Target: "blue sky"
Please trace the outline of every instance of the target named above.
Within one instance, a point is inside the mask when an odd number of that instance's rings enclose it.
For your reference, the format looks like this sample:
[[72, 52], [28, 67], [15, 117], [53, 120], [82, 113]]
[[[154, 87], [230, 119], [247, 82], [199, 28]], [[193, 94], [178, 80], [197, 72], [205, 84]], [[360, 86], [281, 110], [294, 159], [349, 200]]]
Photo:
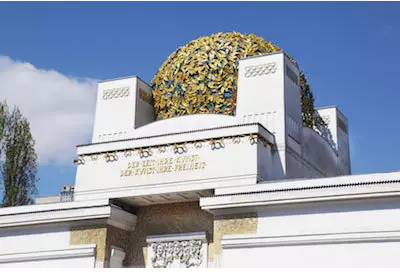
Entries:
[[[46, 126], [38, 124], [36, 130], [41, 143], [49, 142], [54, 149], [49, 149], [43, 144], [39, 152], [44, 153], [39, 170], [40, 180], [38, 187], [40, 195], [58, 194], [62, 183], [73, 183], [75, 178], [75, 166], [67, 155], [75, 152], [75, 145], [89, 143], [91, 135], [90, 119], [94, 113], [95, 81], [135, 74], [147, 81], [151, 80], [160, 65], [175, 49], [198, 37], [218, 32], [237, 31], [245, 33], [254, 33], [277, 44], [296, 59], [306, 74], [316, 98], [316, 106], [337, 105], [349, 120], [353, 174], [399, 170], [400, 136], [398, 105], [400, 100], [398, 66], [400, 62], [400, 3], [359, 3], [313, 3], [226, 2], [114, 3], [4, 3], [0, 4], [0, 56], [4, 56], [3, 65], [8, 72], [19, 71], [25, 75], [32, 72], [38, 80], [17, 92], [10, 87], [7, 92], [2, 89], [2, 81], [0, 76], [0, 99], [10, 99], [27, 111], [27, 116], [38, 122], [38, 110], [43, 118], [63, 109], [62, 118], [46, 120]], [[50, 87], [45, 81], [50, 76], [58, 76], [54, 82], [69, 82], [63, 87]], [[82, 90], [91, 94], [81, 95]], [[3, 86], [16, 86], [14, 82], [7, 85]], [[54, 99], [44, 100], [53, 95]]]

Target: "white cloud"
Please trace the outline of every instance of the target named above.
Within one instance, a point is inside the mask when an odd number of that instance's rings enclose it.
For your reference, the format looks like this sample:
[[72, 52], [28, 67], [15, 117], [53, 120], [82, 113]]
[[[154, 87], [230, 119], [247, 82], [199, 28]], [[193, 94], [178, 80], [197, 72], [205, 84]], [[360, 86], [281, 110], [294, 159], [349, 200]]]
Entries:
[[5, 56], [0, 56], [0, 101], [7, 99], [8, 105], [17, 105], [30, 122], [32, 134], [36, 142], [36, 150], [41, 164], [52, 162], [59, 164], [72, 164], [72, 158], [76, 156], [76, 145], [89, 142], [91, 137], [95, 107], [96, 92], [97, 86], [96, 80], [86, 78], [82, 79], [69, 77], [52, 70], [44, 70], [35, 68], [32, 64], [15, 61]]

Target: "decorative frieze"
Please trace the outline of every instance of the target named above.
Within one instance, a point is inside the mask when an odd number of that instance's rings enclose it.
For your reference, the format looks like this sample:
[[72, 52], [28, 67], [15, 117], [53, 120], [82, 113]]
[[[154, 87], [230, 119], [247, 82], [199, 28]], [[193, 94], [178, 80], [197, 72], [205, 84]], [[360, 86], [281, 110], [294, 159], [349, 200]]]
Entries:
[[78, 157], [78, 158], [73, 160], [73, 162], [78, 164], [79, 165], [85, 164], [85, 160], [83, 156], [82, 156]]
[[236, 144], [248, 142], [252, 145], [254, 144], [261, 143], [266, 147], [268, 146], [273, 147], [272, 143], [271, 143], [262, 136], [258, 134], [245, 134], [226, 137], [205, 139], [181, 143], [167, 144], [155, 146], [143, 147], [129, 149], [110, 152], [99, 152], [86, 155], [82, 155], [73, 161], [79, 165], [84, 164], [88, 161], [87, 158], [91, 158], [91, 161], [96, 160], [99, 156], [103, 156], [106, 162], [113, 162], [118, 160], [122, 157], [129, 157], [136, 154], [141, 158], [148, 158], [158, 153], [160, 154], [171, 150], [175, 154], [185, 154], [191, 149], [197, 149], [209, 147], [212, 150], [217, 150], [225, 148], [227, 144]]
[[203, 261], [202, 248], [202, 240], [190, 240], [188, 241], [160, 242], [150, 243], [150, 245], [153, 255], [151, 259], [151, 263], [153, 268], [165, 268], [172, 264], [176, 260], [187, 268], [194, 267], [199, 267]]
[[245, 77], [251, 77], [264, 75], [273, 74], [277, 71], [276, 62], [269, 62], [271, 63], [259, 64], [261, 65], [248, 66], [244, 68], [245, 70]]
[[106, 153], [104, 157], [106, 161], [106, 162], [110, 162], [117, 161], [118, 159], [118, 154], [115, 152], [111, 153]]
[[103, 99], [105, 100], [119, 98], [125, 97], [129, 96], [130, 92], [130, 91], [129, 87], [119, 87], [121, 88], [116, 88], [108, 89], [103, 91]]
[[106, 133], [98, 135], [98, 138], [99, 142], [102, 142], [116, 140], [120, 140], [126, 138], [127, 132], [128, 131], [121, 131], [117, 132], [111, 133]]

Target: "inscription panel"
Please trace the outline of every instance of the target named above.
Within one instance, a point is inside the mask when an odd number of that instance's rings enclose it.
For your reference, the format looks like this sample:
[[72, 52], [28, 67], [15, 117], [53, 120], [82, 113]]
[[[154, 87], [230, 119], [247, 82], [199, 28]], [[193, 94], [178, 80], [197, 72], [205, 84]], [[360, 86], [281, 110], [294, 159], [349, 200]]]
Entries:
[[206, 162], [201, 160], [199, 155], [186, 155], [188, 156], [173, 157], [169, 157], [154, 159], [139, 160], [135, 161], [129, 162], [125, 169], [122, 169], [120, 175], [122, 177], [148, 175], [161, 174], [169, 172], [176, 172], [198, 170], [203, 170], [206, 166]]
[[[266, 152], [270, 152], [270, 147], [264, 139], [254, 135], [241, 135], [228, 138], [207, 140], [162, 146], [147, 147], [96, 154], [81, 155], [76, 161], [78, 165], [75, 195], [77, 200], [93, 198], [102, 196], [101, 189], [122, 188], [133, 186], [139, 186], [145, 190], [155, 190], [153, 185], [163, 184], [167, 185], [159, 189], [165, 191], [172, 190], [175, 183], [188, 182], [181, 185], [180, 190], [191, 190], [192, 187], [208, 189], [210, 185], [223, 187], [225, 183], [246, 184], [252, 183], [258, 174], [258, 149], [262, 148]], [[116, 194], [123, 195], [125, 191], [117, 190]]]

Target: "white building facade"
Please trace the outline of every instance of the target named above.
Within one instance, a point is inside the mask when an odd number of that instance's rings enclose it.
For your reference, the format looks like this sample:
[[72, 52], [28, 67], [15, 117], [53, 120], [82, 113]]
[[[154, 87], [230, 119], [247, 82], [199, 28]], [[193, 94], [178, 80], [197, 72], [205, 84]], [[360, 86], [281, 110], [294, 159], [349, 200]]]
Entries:
[[92, 144], [78, 146], [77, 172], [72, 201], [40, 204], [0, 209], [0, 267], [400, 267], [396, 253], [400, 246], [400, 220], [396, 219], [400, 211], [400, 172], [359, 175], [351, 175], [347, 118], [335, 107], [322, 108], [317, 111], [327, 124], [327, 133], [303, 127], [299, 88], [299, 71], [282, 51], [261, 56], [242, 59], [239, 64], [237, 107], [235, 116], [212, 114], [195, 114], [155, 121], [151, 90], [148, 84], [136, 76], [99, 82]]

